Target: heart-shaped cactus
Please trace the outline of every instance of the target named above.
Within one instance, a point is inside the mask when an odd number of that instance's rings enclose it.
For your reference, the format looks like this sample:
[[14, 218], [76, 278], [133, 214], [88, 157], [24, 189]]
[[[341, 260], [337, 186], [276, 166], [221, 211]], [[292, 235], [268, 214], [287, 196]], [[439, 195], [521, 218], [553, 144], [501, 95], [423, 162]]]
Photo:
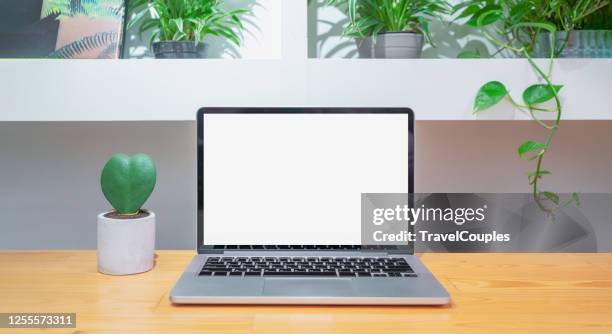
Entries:
[[142, 206], [149, 197], [155, 187], [156, 179], [156, 169], [153, 160], [146, 154], [140, 153], [130, 157], [125, 154], [118, 154], [114, 155], [108, 160], [103, 169], [101, 175], [101, 186], [103, 194], [113, 207], [118, 214], [133, 214], [138, 213]]

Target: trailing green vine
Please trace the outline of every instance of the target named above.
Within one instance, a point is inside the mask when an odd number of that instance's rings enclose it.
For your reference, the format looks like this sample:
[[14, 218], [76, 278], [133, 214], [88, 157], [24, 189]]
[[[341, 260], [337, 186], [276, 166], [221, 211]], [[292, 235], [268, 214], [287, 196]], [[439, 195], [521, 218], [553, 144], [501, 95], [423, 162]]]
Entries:
[[[544, 141], [526, 140], [518, 147], [517, 152], [520, 158], [535, 162], [535, 168], [526, 175], [536, 204], [545, 213], [552, 215], [559, 209], [573, 204], [580, 205], [578, 193], [573, 193], [566, 199], [562, 200], [558, 193], [541, 189], [541, 181], [544, 176], [552, 174], [549, 170], [544, 169], [544, 159], [560, 126], [563, 107], [559, 97], [559, 93], [563, 86], [554, 84], [552, 79], [553, 67], [557, 49], [555, 45], [557, 29], [555, 25], [547, 22], [526, 22], [519, 20], [513, 24], [496, 24], [505, 14], [500, 6], [494, 6], [471, 10], [472, 20], [474, 26], [479, 28], [485, 38], [501, 50], [508, 50], [523, 56], [534, 70], [539, 82], [531, 85], [524, 90], [522, 96], [522, 103], [517, 102], [510, 94], [505, 85], [498, 81], [492, 81], [485, 84], [478, 90], [475, 98], [473, 112], [478, 113], [492, 107], [505, 99], [510, 102], [513, 106], [529, 115], [535, 122], [547, 131]], [[521, 38], [531, 41], [542, 32], [547, 32], [551, 46], [546, 68], [538, 64], [532, 57], [533, 43], [521, 42]], [[555, 113], [553, 120], [544, 120], [539, 118], [537, 113]], [[504, 40], [496, 36], [505, 36]], [[549, 106], [552, 100], [553, 107]]]

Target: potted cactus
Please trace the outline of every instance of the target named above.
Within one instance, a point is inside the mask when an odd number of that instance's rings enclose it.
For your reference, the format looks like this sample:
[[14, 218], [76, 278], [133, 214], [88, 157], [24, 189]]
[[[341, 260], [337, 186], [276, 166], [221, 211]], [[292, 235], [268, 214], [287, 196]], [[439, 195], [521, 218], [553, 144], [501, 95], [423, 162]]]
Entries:
[[156, 170], [154, 162], [148, 155], [140, 153], [130, 157], [124, 154], [113, 155], [106, 163], [101, 174], [101, 188], [104, 195], [114, 209], [112, 211], [99, 214], [97, 219], [98, 265], [98, 271], [105, 274], [118, 275], [126, 275], [149, 271], [153, 267], [154, 261], [155, 229], [155, 215], [152, 211], [143, 210], [142, 207], [154, 189], [156, 181]]

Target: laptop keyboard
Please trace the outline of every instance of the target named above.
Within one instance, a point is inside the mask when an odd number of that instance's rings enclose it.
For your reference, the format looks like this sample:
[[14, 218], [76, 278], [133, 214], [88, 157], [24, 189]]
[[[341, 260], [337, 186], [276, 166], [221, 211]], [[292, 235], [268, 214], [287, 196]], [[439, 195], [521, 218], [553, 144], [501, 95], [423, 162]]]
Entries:
[[394, 257], [209, 257], [199, 274], [200, 276], [231, 277], [283, 276], [292, 277], [413, 277], [417, 276], [404, 258]]

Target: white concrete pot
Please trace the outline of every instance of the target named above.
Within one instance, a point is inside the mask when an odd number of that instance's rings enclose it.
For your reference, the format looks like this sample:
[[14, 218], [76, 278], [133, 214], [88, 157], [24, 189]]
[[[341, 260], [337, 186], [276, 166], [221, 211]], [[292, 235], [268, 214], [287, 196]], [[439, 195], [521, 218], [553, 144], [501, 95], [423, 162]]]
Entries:
[[155, 234], [155, 214], [151, 211], [148, 216], [139, 218], [131, 218], [119, 219], [106, 217], [106, 213], [98, 214], [97, 229], [97, 245], [98, 271], [104, 274], [117, 275], [124, 275], [140, 273], [151, 270], [154, 264]]

